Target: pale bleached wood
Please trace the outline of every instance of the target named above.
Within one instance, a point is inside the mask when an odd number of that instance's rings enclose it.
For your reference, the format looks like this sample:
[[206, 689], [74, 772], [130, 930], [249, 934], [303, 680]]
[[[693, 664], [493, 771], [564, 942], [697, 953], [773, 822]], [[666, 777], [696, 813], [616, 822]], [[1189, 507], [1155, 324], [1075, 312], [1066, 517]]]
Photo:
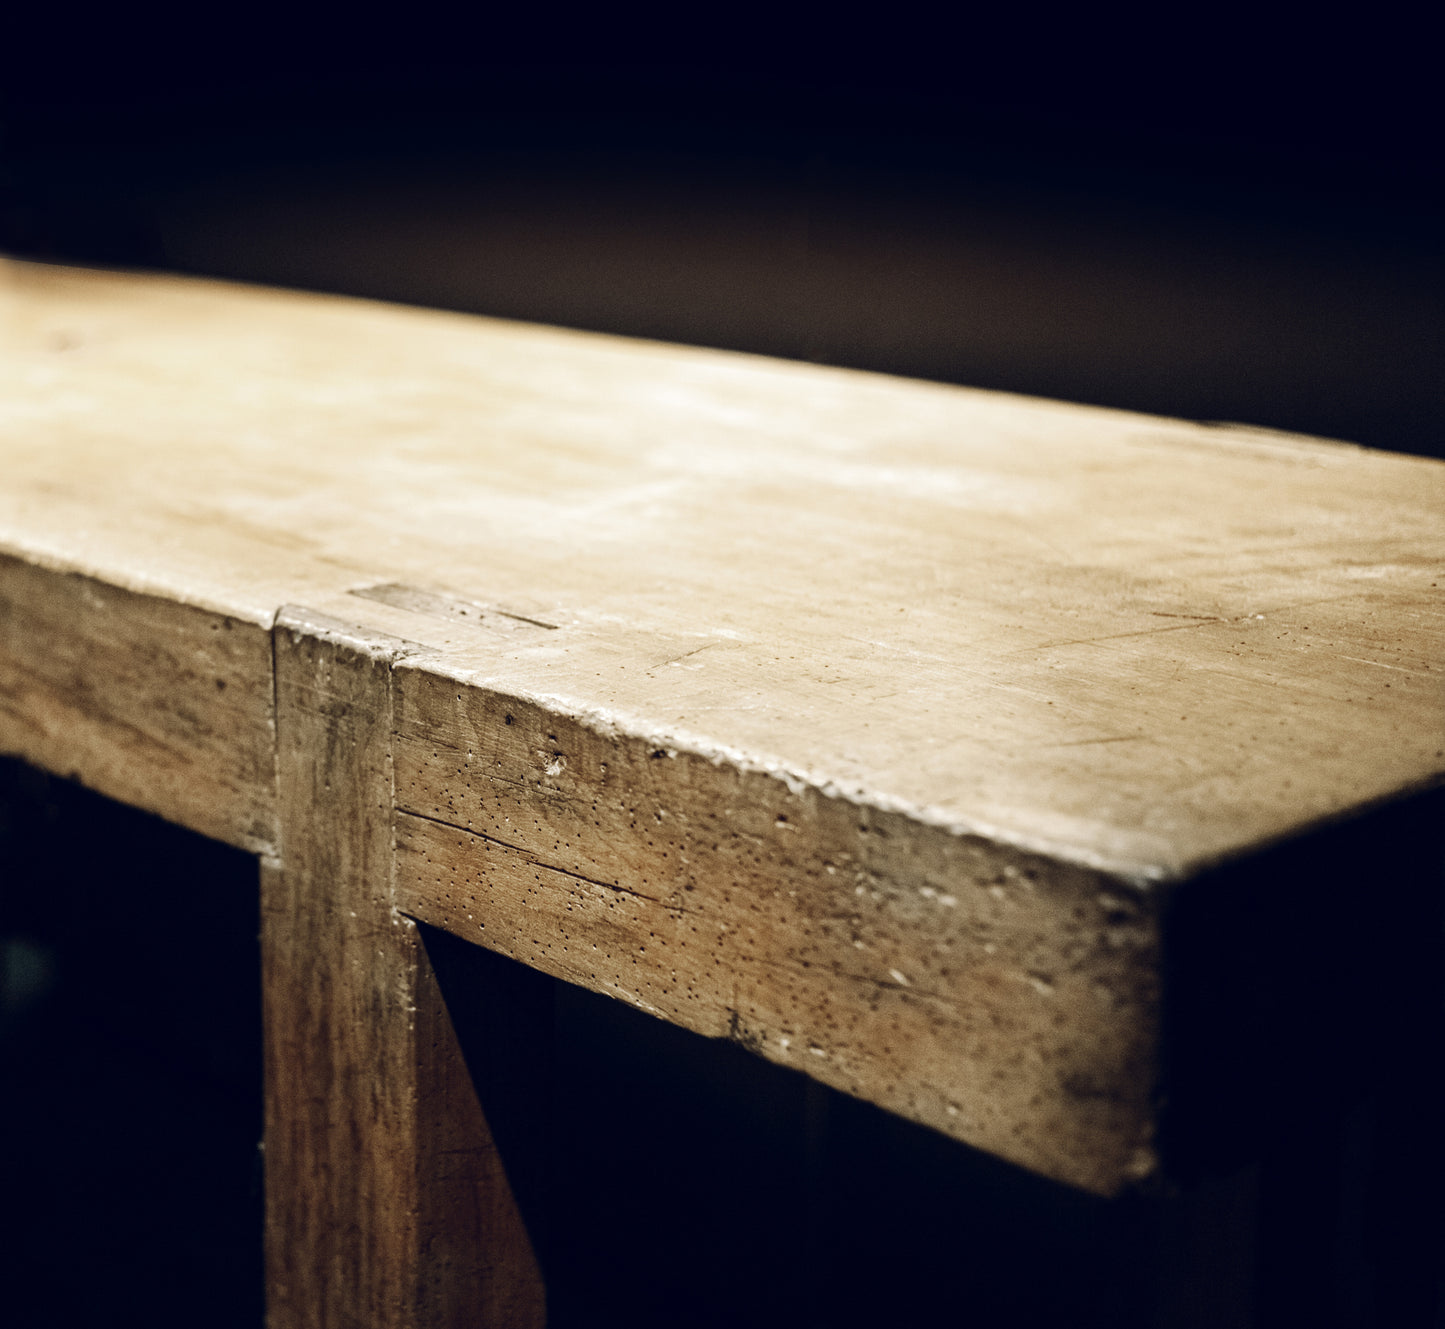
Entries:
[[1174, 878], [1441, 776], [1442, 691], [1438, 666], [1445, 465], [1258, 431], [1215, 428], [844, 371], [382, 305], [205, 283], [11, 264], [0, 286], [0, 542], [27, 557], [55, 557], [106, 580], [261, 621], [279, 605], [397, 583], [559, 625], [543, 638], [475, 644], [460, 621], [442, 622], [440, 671], [612, 717], [625, 728], [787, 769], [843, 796], [1129, 876]]
[[265, 627], [229, 615], [190, 607], [166, 597], [136, 594], [88, 576], [46, 569], [0, 553], [0, 750], [250, 852], [273, 852], [278, 838], [274, 804], [274, 746], [270, 633]]
[[286, 858], [263, 873], [263, 975], [266, 1039], [266, 1161], [268, 1316], [272, 1329], [363, 1325], [377, 1329], [541, 1325], [545, 1304], [538, 1268], [414, 922], [393, 909], [389, 667], [388, 643], [341, 636], [304, 613], [285, 613], [276, 630], [280, 790]]
[[[485, 921], [518, 956], [710, 1032], [733, 1027], [777, 1057], [789, 1029], [820, 1049], [788, 1063], [1059, 1177], [1111, 1191], [1148, 1168], [1162, 889], [1371, 805], [1438, 783], [1445, 768], [1440, 660], [1445, 465], [1260, 431], [1214, 428], [842, 371], [356, 302], [194, 282], [13, 265], [0, 286], [0, 543], [27, 562], [74, 569], [108, 584], [263, 625], [287, 601], [402, 642], [398, 794], [406, 907], [462, 932]], [[673, 852], [634, 806], [675, 820], [716, 933], [710, 983], [642, 963], [678, 883]], [[843, 927], [833, 877], [855, 871], [877, 913]], [[500, 733], [510, 700], [559, 743], [523, 751]], [[595, 970], [556, 958], [571, 905], [600, 959]], [[515, 782], [466, 787], [466, 754], [493, 749]], [[906, 965], [940, 976], [948, 947], [972, 957], [924, 1000]], [[708, 841], [708, 817], [731, 807], [747, 832]], [[1035, 898], [1011, 892], [1005, 868], [1036, 870]]]

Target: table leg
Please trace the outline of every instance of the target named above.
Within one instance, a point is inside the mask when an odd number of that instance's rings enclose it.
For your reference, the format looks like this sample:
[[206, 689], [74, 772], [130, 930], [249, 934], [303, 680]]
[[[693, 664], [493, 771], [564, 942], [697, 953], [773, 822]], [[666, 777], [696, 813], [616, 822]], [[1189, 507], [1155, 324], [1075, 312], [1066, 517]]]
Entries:
[[262, 893], [263, 984], [266, 1032], [266, 1156], [268, 1315], [271, 1329], [359, 1325], [379, 1329], [492, 1324], [525, 1327], [544, 1323], [545, 1301], [537, 1264], [415, 924], [391, 907], [390, 656], [385, 646], [342, 637], [297, 619], [276, 628], [279, 786], [284, 857], [264, 867]]

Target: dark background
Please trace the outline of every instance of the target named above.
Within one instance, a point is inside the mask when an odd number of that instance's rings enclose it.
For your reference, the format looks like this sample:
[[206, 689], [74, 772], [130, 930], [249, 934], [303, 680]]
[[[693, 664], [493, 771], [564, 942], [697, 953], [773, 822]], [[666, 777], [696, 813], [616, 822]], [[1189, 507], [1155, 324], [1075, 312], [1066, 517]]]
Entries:
[[[700, 1038], [606, 997], [569, 987], [455, 937], [425, 929], [426, 946], [545, 1277], [555, 1329], [867, 1329], [886, 1324], [984, 1325], [988, 1329], [1425, 1329], [1445, 1325], [1445, 1187], [1441, 847], [1445, 793], [1438, 789], [1223, 870], [1176, 893], [1168, 908], [1164, 1151], [1176, 1183], [1107, 1201], [1043, 1179], [762, 1060], [736, 1043]], [[262, 1318], [261, 1012], [255, 859], [10, 759], [0, 759], [0, 1323], [18, 1329], [260, 1325]]]
[[100, 19], [58, 9], [11, 24], [0, 96], [0, 251], [52, 259], [228, 276], [772, 354], [1202, 419], [1240, 421], [1440, 456], [1443, 447], [1441, 164], [1430, 38], [1380, 14], [1283, 26], [1261, 11], [1238, 17], [1216, 7], [1108, 30], [1094, 14], [956, 12], [955, 27], [928, 29], [901, 9], [820, 20], [811, 33], [773, 13], [697, 8], [631, 27], [602, 11], [588, 25], [563, 9], [455, 20], [411, 8], [370, 24], [355, 16], [332, 23], [259, 9]]
[[[623, 32], [555, 11], [457, 24], [414, 10], [321, 24], [259, 10], [106, 18], [58, 9], [9, 21], [0, 89], [0, 253], [278, 283], [805, 359], [1203, 419], [1240, 421], [1442, 456], [1442, 157], [1429, 40], [1381, 16], [1274, 32], [1264, 20], [1179, 8], [1165, 26], [1116, 33], [1027, 10], [1012, 27], [965, 12], [959, 32], [926, 32], [896, 9], [801, 39], [767, 16], [695, 9], [675, 31]], [[764, 1303], [781, 1323], [872, 1321], [904, 1293], [992, 1324], [1085, 1322], [1246, 1323], [1255, 1295], [1265, 1323], [1397, 1323], [1438, 1321], [1441, 1151], [1401, 1154], [1431, 1133], [1400, 1104], [1438, 1104], [1439, 1028], [1427, 1018], [1389, 1033], [1382, 1060], [1424, 1066], [1429, 1087], [1349, 1105], [1345, 1123], [1283, 1125], [1266, 1161], [1203, 1183], [1181, 1208], [1100, 1206], [744, 1058], [562, 991], [554, 1023], [568, 1084], [555, 1109], [619, 1121], [655, 1114], [673, 1170], [635, 1189], [599, 1154], [593, 1195], [620, 1197], [605, 1214], [579, 1208], [548, 1249], [580, 1282], [553, 1288], [562, 1319], [614, 1298], [636, 1322], [677, 1309], [639, 1304], [627, 1236], [649, 1224], [643, 1287], [708, 1286], [717, 1312]], [[5, 766], [3, 1063], [19, 1094], [5, 1094], [5, 1310], [16, 1323], [182, 1323], [259, 1317], [258, 1020], [255, 993], [254, 863], [12, 766]], [[823, 1296], [778, 1259], [792, 1224], [843, 1274]], [[158, 895], [161, 862], [174, 895], [163, 919], [128, 914], [135, 873]], [[437, 938], [435, 959], [463, 992], [490, 980]], [[1430, 952], [1420, 1008], [1439, 1012], [1438, 953]], [[1177, 1302], [1148, 1309], [1156, 1279]], [[676, 1084], [638, 1066], [679, 1065]], [[64, 862], [64, 889], [37, 863]], [[758, 1194], [778, 1229], [757, 1226]]]

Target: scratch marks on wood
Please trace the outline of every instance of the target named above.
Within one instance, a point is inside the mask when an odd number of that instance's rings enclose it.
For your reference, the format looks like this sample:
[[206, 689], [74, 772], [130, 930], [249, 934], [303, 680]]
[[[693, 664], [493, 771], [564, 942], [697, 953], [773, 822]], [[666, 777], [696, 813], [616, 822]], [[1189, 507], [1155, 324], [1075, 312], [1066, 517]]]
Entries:
[[649, 671], [669, 666], [676, 667], [688, 667], [682, 663], [714, 647], [726, 643], [709, 642], [694, 649], [661, 661], [649, 667]]
[[1193, 630], [1203, 626], [1207, 623], [1222, 621], [1215, 619], [1209, 619], [1156, 627], [1121, 633], [1102, 634], [1095, 636], [1054, 640], [1039, 643], [1029, 648], [1033, 652], [1048, 650], [1063, 647], [1080, 645], [1087, 646], [1112, 641], [1155, 636], [1167, 633]]
[[531, 629], [555, 631], [559, 626], [492, 605], [400, 583], [382, 583], [369, 587], [351, 590], [348, 594], [416, 614], [442, 619], [459, 621], [491, 632], [510, 633]]
[[591, 885], [605, 891], [633, 897], [680, 912], [687, 912], [678, 906], [643, 892], [628, 888], [617, 881], [609, 881], [550, 863], [521, 846], [470, 828], [463, 828], [436, 817], [409, 810], [397, 814], [403, 817], [414, 817], [469, 837], [485, 845], [491, 845], [518, 855], [533, 867]]
[[1413, 675], [1429, 671], [1429, 666], [1425, 665], [1423, 669], [1419, 670], [1408, 669], [1401, 666], [1387, 664], [1381, 661], [1367, 659], [1359, 657], [1341, 654], [1337, 658], [1364, 665]]

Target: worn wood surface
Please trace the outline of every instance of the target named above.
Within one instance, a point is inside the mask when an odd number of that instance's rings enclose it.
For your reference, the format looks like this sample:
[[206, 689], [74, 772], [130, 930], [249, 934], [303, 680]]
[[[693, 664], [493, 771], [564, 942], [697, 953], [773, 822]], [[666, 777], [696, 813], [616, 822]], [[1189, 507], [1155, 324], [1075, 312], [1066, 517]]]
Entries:
[[0, 290], [0, 390], [5, 456], [0, 545], [261, 622], [281, 604], [396, 583], [556, 624], [556, 634], [466, 633], [461, 618], [442, 667], [780, 770], [846, 796], [1133, 876], [1177, 876], [1440, 773], [1439, 592], [1445, 465], [1290, 437], [1183, 423], [857, 373], [343, 300], [11, 263]]
[[274, 738], [270, 631], [255, 622], [116, 587], [94, 577], [55, 571], [0, 553], [0, 750], [253, 853], [273, 853], [278, 839], [274, 808]]
[[276, 630], [280, 795], [286, 832], [284, 865], [271, 865], [263, 875], [263, 980], [265, 1005], [268, 1318], [273, 1329], [319, 1326], [417, 1327], [541, 1325], [545, 1310], [539, 1271], [414, 922], [396, 913], [392, 899], [390, 652], [386, 643], [341, 636], [304, 614], [284, 614]]
[[705, 1035], [734, 1039], [759, 1054], [1056, 1177], [1103, 1191], [1153, 1171], [1151, 1099], [1157, 1012], [1157, 933], [1151, 903], [1097, 873], [913, 824], [900, 814], [859, 808], [767, 775], [716, 768], [703, 757], [596, 730], [521, 700], [475, 690], [459, 695], [449, 682], [415, 668], [401, 670], [397, 721], [398, 903], [406, 911], [572, 983], [606, 992]]
[[0, 282], [0, 546], [22, 561], [262, 626], [287, 602], [400, 644], [395, 692], [398, 895], [407, 911], [707, 1033], [729, 1033], [769, 1056], [1053, 1176], [1110, 1191], [1153, 1167], [1160, 894], [1173, 884], [1359, 809], [1437, 783], [1445, 769], [1440, 653], [1445, 465], [1242, 428], [1215, 428], [816, 367], [355, 302], [201, 283], [10, 264]]

